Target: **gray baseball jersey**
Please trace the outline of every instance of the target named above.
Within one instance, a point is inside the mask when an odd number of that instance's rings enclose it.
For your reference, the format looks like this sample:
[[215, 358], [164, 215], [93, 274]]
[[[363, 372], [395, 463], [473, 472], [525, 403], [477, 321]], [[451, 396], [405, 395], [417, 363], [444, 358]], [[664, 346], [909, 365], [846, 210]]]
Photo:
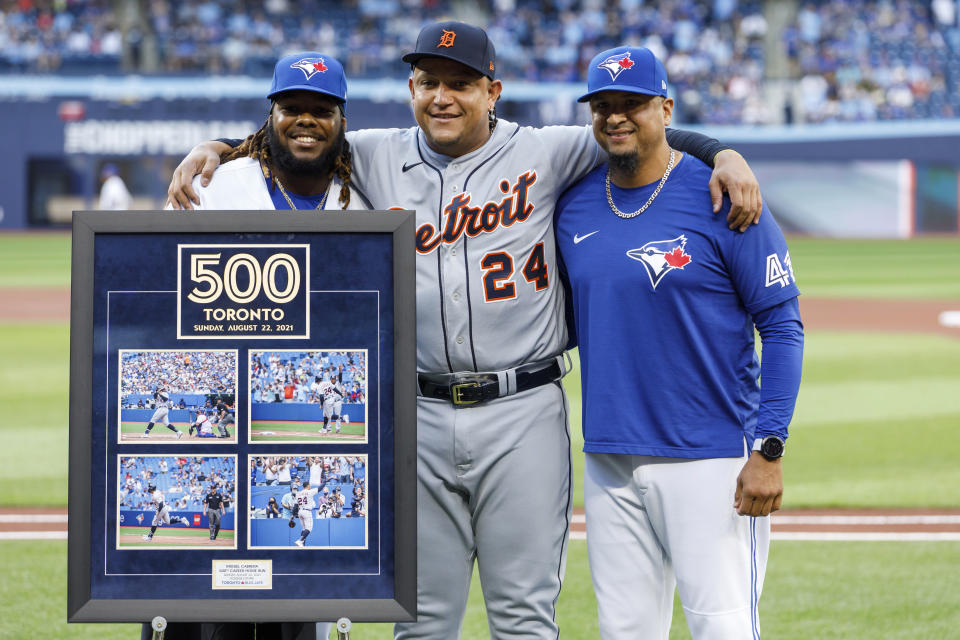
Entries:
[[[529, 128], [501, 120], [483, 147], [455, 159], [432, 152], [419, 129], [358, 131], [348, 135], [353, 153], [353, 180], [375, 209], [403, 208], [416, 210], [418, 370], [429, 374], [474, 371], [494, 372], [558, 356], [567, 342], [562, 289], [558, 280], [553, 223], [554, 205], [563, 190], [595, 166], [599, 152], [589, 127]], [[557, 638], [554, 608], [564, 567], [570, 508], [570, 446], [563, 389], [556, 382], [469, 407], [458, 407], [446, 400], [418, 398], [418, 548], [431, 552], [418, 554], [418, 622], [396, 625], [395, 637], [446, 640], [458, 637], [474, 562], [478, 558], [492, 637]]]
[[158, 398], [156, 401], [156, 408], [150, 420], [153, 423], [160, 423], [169, 426], [169, 412], [173, 406], [173, 402], [170, 400], [163, 400]]
[[500, 120], [489, 141], [476, 151], [454, 159], [430, 150], [419, 129], [363, 130], [347, 134], [353, 154], [353, 180], [376, 209], [402, 208], [416, 210], [418, 355], [420, 372], [495, 371], [555, 356], [563, 350], [567, 337], [563, 316], [563, 297], [557, 276], [553, 216], [558, 195], [597, 164], [599, 149], [589, 127], [559, 127], [531, 128]]
[[165, 503], [163, 492], [159, 489], [151, 494], [151, 499], [154, 505], [156, 511], [152, 522], [152, 526], [158, 526], [162, 524], [170, 524], [170, 509], [169, 505]]

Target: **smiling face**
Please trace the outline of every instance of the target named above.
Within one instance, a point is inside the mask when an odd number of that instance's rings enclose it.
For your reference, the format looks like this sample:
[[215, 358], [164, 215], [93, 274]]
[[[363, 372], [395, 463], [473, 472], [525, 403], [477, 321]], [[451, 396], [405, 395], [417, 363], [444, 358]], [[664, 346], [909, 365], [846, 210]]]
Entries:
[[416, 63], [409, 85], [415, 117], [425, 136], [430, 147], [437, 152], [454, 157], [461, 156], [482, 146], [490, 136], [488, 112], [493, 109], [502, 89], [500, 81], [490, 79], [458, 62], [440, 58], [423, 58]]
[[665, 127], [669, 125], [672, 115], [673, 99], [650, 95], [619, 91], [603, 91], [589, 98], [594, 134], [597, 141], [610, 157], [612, 166], [637, 167], [659, 149], [666, 147]]
[[272, 158], [276, 161], [276, 169], [282, 173], [296, 175], [309, 175], [318, 174], [326, 176], [332, 171], [333, 163], [340, 152], [346, 127], [346, 119], [342, 114], [336, 100], [319, 93], [309, 91], [295, 90], [279, 94], [275, 99], [271, 112], [271, 126], [267, 127], [267, 138]]

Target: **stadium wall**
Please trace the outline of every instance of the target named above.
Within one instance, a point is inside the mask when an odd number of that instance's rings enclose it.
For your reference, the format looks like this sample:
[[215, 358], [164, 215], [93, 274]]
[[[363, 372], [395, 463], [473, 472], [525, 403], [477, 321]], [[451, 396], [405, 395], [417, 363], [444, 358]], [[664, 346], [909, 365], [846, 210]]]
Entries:
[[[294, 403], [251, 403], [251, 420], [258, 421], [323, 421], [323, 408], [321, 404]], [[365, 415], [365, 405], [358, 403], [343, 403], [342, 408], [342, 413], [352, 416], [355, 422], [362, 421]]]
[[[205, 394], [184, 394], [170, 393], [170, 401], [177, 405], [182, 400], [187, 406], [196, 407], [203, 407], [209, 397]], [[141, 399], [146, 404], [153, 402], [153, 394], [148, 393], [136, 394], [125, 394], [122, 399], [123, 403], [134, 404]]]
[[[121, 409], [121, 422], [140, 422], [144, 423], [148, 422], [153, 415], [155, 409]], [[191, 423], [190, 409], [171, 409], [167, 415], [171, 423]]]
[[[0, 134], [6, 146], [0, 164], [8, 188], [0, 192], [0, 230], [70, 224], [72, 210], [96, 208], [101, 165], [113, 162], [135, 197], [134, 209], [161, 208], [172, 169], [196, 142], [219, 137], [243, 137], [261, 125], [268, 108], [259, 83], [236, 80], [221, 85], [210, 78], [205, 88], [180, 81], [122, 79], [68, 79], [28, 82], [16, 77], [0, 76], [0, 107], [6, 117], [0, 120]], [[788, 231], [821, 235], [905, 237], [920, 233], [958, 233], [959, 224], [960, 119], [784, 127], [713, 127], [702, 131], [738, 148], [755, 167], [774, 213]], [[496, 110], [502, 118], [530, 125], [587, 123], [586, 108], [573, 102], [580, 84], [536, 85], [510, 82]], [[407, 127], [412, 123], [405, 83], [390, 81], [353, 82], [347, 111], [350, 127]], [[887, 162], [888, 178], [862, 165], [866, 162]], [[841, 206], [831, 206], [838, 194], [846, 197]], [[847, 201], [861, 204], [852, 209]]]
[[[153, 510], [146, 511], [142, 510], [121, 510], [119, 516], [120, 527], [150, 527], [155, 514]], [[203, 512], [193, 511], [170, 511], [171, 516], [188, 517], [192, 527], [197, 527], [205, 529], [209, 528], [209, 521], [204, 508]], [[221, 530], [235, 530], [235, 512], [228, 511], [221, 517]], [[139, 522], [137, 517], [142, 517]], [[169, 525], [175, 527], [180, 525]]]
[[[313, 528], [306, 541], [306, 546], [358, 547], [364, 545], [366, 518], [335, 518], [319, 519], [315, 517], [313, 521]], [[295, 540], [299, 538], [301, 527], [298, 520], [295, 527], [288, 527], [288, 519], [273, 518], [251, 520], [250, 535], [251, 546], [293, 546]]]

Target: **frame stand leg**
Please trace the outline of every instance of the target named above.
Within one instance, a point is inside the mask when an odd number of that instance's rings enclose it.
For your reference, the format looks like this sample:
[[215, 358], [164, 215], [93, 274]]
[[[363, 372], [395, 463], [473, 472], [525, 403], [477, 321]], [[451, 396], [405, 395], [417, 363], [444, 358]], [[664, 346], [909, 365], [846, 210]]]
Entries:
[[165, 618], [161, 616], [155, 616], [151, 622], [151, 627], [153, 631], [152, 640], [164, 640], [164, 633], [167, 627], [167, 622]]

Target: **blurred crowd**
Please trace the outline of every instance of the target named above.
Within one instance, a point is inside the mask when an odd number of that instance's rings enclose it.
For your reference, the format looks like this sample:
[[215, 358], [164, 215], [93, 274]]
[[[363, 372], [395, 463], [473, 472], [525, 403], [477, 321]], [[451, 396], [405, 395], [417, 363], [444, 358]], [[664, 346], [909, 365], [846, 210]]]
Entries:
[[252, 352], [250, 380], [251, 388], [251, 402], [256, 403], [285, 402], [323, 404], [324, 397], [320, 389], [319, 381], [332, 381], [342, 384], [344, 396], [343, 401], [349, 403], [366, 403], [367, 360], [365, 351], [343, 352]]
[[118, 498], [122, 508], [137, 510], [150, 510], [154, 509], [151, 495], [146, 490], [151, 483], [164, 493], [165, 502], [170, 504], [173, 511], [204, 511], [204, 497], [211, 487], [216, 487], [224, 499], [225, 507], [231, 510], [236, 501], [236, 485], [235, 460], [232, 456], [198, 457], [129, 456], [120, 458]]
[[172, 393], [201, 394], [217, 393], [233, 394], [236, 386], [236, 351], [150, 351], [123, 354], [121, 360], [121, 396], [132, 394], [151, 394], [160, 388]]
[[291, 489], [299, 490], [307, 480], [312, 488], [317, 490], [316, 502], [317, 516], [321, 518], [362, 517], [366, 516], [366, 472], [367, 460], [365, 456], [334, 455], [329, 456], [258, 456], [251, 458], [250, 473], [251, 486], [278, 487], [279, 491], [255, 496], [253, 490], [250, 507], [251, 517], [259, 518], [291, 517], [289, 513], [284, 513], [282, 494]]
[[581, 82], [590, 58], [601, 50], [621, 44], [647, 46], [665, 61], [676, 98], [679, 120], [686, 123], [762, 123], [781, 118], [771, 111], [770, 93], [766, 91], [769, 47], [786, 47], [790, 78], [798, 82], [802, 96], [796, 117], [815, 122], [957, 116], [960, 33], [957, 26], [957, 0], [796, 0], [796, 17], [775, 34], [768, 24], [763, 0], [486, 0], [471, 6], [449, 0], [265, 0], [201, 0], [193, 3], [162, 0], [116, 3], [109, 0], [0, 0], [0, 71], [78, 73], [136, 71], [170, 73], [270, 75], [275, 59], [292, 50], [320, 50], [344, 60], [350, 78], [403, 77], [409, 69], [400, 60], [425, 22], [456, 17], [485, 26], [497, 48], [500, 78], [534, 81]]
[[794, 23], [785, 31], [784, 38], [795, 76], [800, 79], [804, 120], [812, 122], [837, 121], [861, 121], [924, 118], [952, 118], [960, 116], [960, 29], [957, 25], [957, 0], [933, 0], [926, 2], [907, 0], [821, 0], [803, 4]]

